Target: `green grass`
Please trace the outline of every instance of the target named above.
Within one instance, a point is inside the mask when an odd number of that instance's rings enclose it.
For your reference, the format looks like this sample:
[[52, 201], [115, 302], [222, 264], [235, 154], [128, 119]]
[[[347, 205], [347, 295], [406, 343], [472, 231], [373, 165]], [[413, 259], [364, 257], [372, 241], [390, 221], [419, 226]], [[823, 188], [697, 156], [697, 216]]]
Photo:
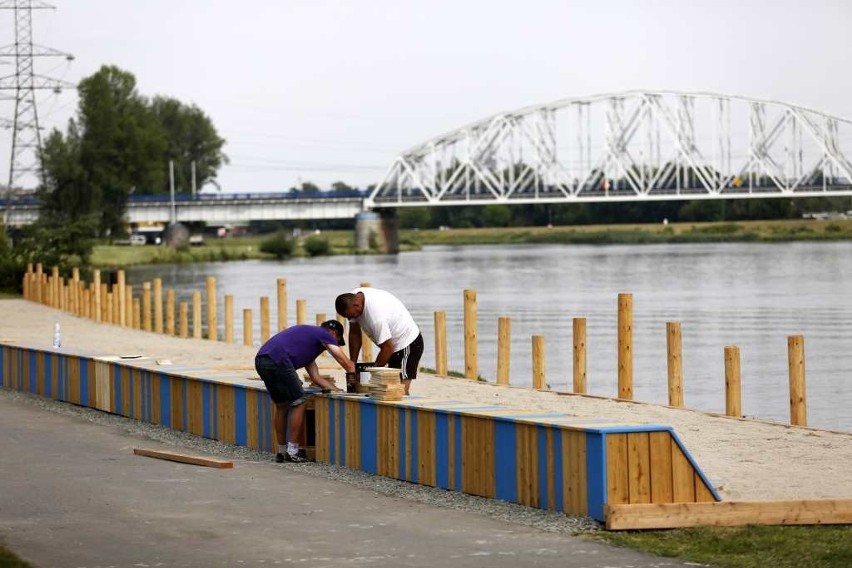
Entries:
[[[633, 244], [731, 242], [780, 242], [804, 240], [852, 240], [852, 219], [827, 221], [803, 220], [752, 221], [713, 223], [639, 224], [537, 227], [521, 227], [437, 230], [402, 230], [399, 235], [400, 251], [418, 250], [426, 245], [533, 244]], [[260, 243], [270, 235], [219, 238], [207, 237], [203, 246], [174, 250], [164, 246], [130, 246], [98, 245], [94, 249], [90, 263], [96, 267], [111, 267], [144, 264], [201, 262], [258, 259], [272, 260], [273, 256], [260, 251]], [[363, 254], [355, 250], [354, 231], [324, 231], [318, 236], [329, 242], [329, 255]], [[306, 234], [295, 249], [294, 256], [307, 256], [301, 242], [315, 235]]]
[[[274, 260], [273, 255], [261, 252], [260, 244], [271, 235], [236, 237], [220, 239], [213, 237], [207, 237], [203, 246], [189, 247], [182, 250], [171, 249], [165, 246], [147, 245], [143, 246], [95, 245], [91, 259], [91, 264], [96, 267], [126, 266], [146, 264], [179, 264], [183, 263], [257, 259]], [[349, 231], [325, 231], [318, 236], [327, 240], [330, 246], [329, 254], [354, 254], [354, 235]], [[300, 239], [293, 256], [307, 256], [301, 245], [303, 239]], [[305, 238], [314, 236], [309, 234]]]
[[753, 221], [710, 223], [635, 224], [539, 227], [521, 227], [435, 230], [406, 230], [401, 232], [400, 241], [420, 245], [457, 245], [538, 243], [543, 244], [633, 244], [668, 243], [735, 242], [764, 242], [810, 240], [841, 240], [852, 239], [852, 220], [836, 220], [830, 221], [797, 220]]
[[730, 528], [710, 527], [661, 531], [599, 532], [595, 537], [613, 544], [686, 561], [706, 564], [719, 568], [846, 568], [852, 565], [852, 526], [749, 526]]
[[25, 561], [9, 550], [1, 545], [0, 546], [0, 568], [33, 568], [32, 565]]

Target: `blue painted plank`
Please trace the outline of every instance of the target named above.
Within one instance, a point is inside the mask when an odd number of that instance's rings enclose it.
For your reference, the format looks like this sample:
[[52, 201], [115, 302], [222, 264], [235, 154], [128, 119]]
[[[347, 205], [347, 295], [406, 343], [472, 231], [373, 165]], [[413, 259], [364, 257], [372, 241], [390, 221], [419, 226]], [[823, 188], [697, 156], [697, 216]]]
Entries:
[[377, 416], [376, 406], [372, 405], [361, 405], [361, 444], [360, 451], [361, 469], [366, 472], [376, 474], [377, 470], [378, 437]]
[[516, 425], [511, 423], [503, 422], [496, 422], [495, 427], [495, 471], [496, 476], [495, 498], [515, 503], [517, 502], [517, 448]]
[[547, 510], [550, 506], [548, 492], [548, 475], [552, 473], [548, 471], [547, 459], [548, 455], [547, 434], [547, 428], [541, 426], [537, 426], [538, 468], [539, 508]]
[[587, 458], [586, 468], [587, 472], [587, 499], [588, 515], [603, 523], [603, 507], [606, 502], [606, 436], [600, 433], [590, 432], [586, 434]]
[[436, 414], [435, 418], [436, 436], [436, 446], [435, 450], [436, 468], [436, 485], [441, 488], [445, 489], [449, 489], [449, 455], [448, 432], [448, 419], [447, 415], [441, 414]]
[[236, 388], [234, 395], [235, 443], [241, 446], [245, 446], [247, 442], [247, 432], [246, 391], [240, 388]]

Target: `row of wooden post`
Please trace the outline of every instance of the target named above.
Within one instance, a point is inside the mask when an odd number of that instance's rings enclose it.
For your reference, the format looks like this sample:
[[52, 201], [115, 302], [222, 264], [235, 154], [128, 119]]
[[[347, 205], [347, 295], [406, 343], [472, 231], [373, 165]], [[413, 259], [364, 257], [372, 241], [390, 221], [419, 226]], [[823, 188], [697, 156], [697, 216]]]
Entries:
[[[633, 400], [633, 340], [632, 336], [633, 314], [632, 293], [619, 293], [618, 301], [618, 399]], [[788, 362], [791, 424], [807, 426], [804, 355], [804, 337], [797, 335], [788, 337]], [[666, 324], [667, 346], [668, 406], [682, 408], [684, 404], [681, 322], [671, 321]], [[464, 330], [465, 378], [478, 380], [477, 359], [476, 291], [468, 289], [464, 291]], [[724, 349], [726, 416], [742, 417], [739, 347], [727, 345]], [[573, 393], [587, 394], [586, 318], [573, 318]], [[511, 325], [509, 317], [499, 317], [497, 335], [497, 385], [509, 385], [509, 374]], [[446, 313], [438, 310], [434, 315], [435, 341], [435, 367], [437, 375], [447, 375]], [[548, 388], [546, 382], [544, 336], [534, 335], [532, 339], [532, 389], [543, 390]]]
[[[165, 290], [165, 311], [163, 307], [162, 279], [157, 278], [141, 284], [141, 298], [134, 296], [133, 285], [127, 284], [124, 270], [117, 271], [115, 284], [102, 283], [100, 270], [93, 270], [92, 283], [88, 285], [80, 279], [78, 268], [72, 268], [72, 277], [67, 281], [59, 275], [58, 268], [54, 267], [48, 276], [41, 264], [29, 265], [23, 280], [24, 299], [37, 302], [93, 320], [138, 329], [189, 338], [190, 306], [187, 301], [177, 304], [178, 316], [175, 329], [175, 290]], [[211, 276], [206, 278], [207, 340], [219, 341], [216, 278]], [[202, 294], [195, 290], [192, 294], [192, 338], [203, 339]], [[223, 308], [224, 322], [224, 342], [234, 343], [234, 295], [225, 295]], [[277, 281], [278, 331], [287, 328], [287, 281], [280, 277]], [[260, 341], [265, 341], [271, 336], [270, 313], [270, 298], [265, 296], [260, 298]], [[250, 346], [254, 344], [253, 309], [244, 308], [243, 313], [243, 344]], [[307, 324], [307, 300], [296, 299], [296, 324]], [[370, 341], [363, 341], [364, 360], [373, 358]], [[317, 314], [317, 324], [326, 320], [325, 314]], [[343, 317], [338, 316], [338, 320], [344, 323]]]
[[[124, 270], [117, 271], [116, 283], [111, 286], [101, 282], [100, 270], [93, 270], [93, 282], [88, 286], [80, 280], [78, 268], [74, 268], [67, 284], [54, 266], [49, 277], [39, 263], [34, 269], [29, 265], [23, 281], [24, 297], [84, 317], [113, 324], [182, 337], [189, 337], [189, 304], [183, 301], [178, 306], [178, 330], [175, 329], [175, 291], [166, 289], [166, 307], [164, 312], [162, 282], [158, 277], [142, 284], [141, 298], [134, 297], [132, 285], [126, 284]], [[619, 293], [618, 298], [618, 399], [633, 400], [632, 327], [633, 317], [632, 293]], [[788, 360], [791, 424], [807, 425], [804, 359], [804, 340], [802, 336], [790, 336], [788, 340]], [[668, 366], [668, 400], [671, 407], [684, 407], [681, 322], [666, 322]], [[464, 344], [465, 378], [478, 380], [476, 290], [466, 289], [464, 293]], [[724, 349], [726, 397], [726, 416], [742, 416], [739, 347], [727, 345]], [[573, 318], [573, 393], [587, 394], [586, 335], [586, 318]], [[498, 321], [497, 384], [509, 385], [511, 321], [509, 317], [500, 317]], [[434, 315], [435, 341], [435, 368], [438, 375], [448, 375], [447, 360], [446, 313], [438, 310]], [[544, 336], [536, 335], [532, 337], [532, 389], [547, 390]], [[206, 278], [208, 340], [218, 341], [218, 313], [216, 279], [211, 276]], [[278, 331], [287, 328], [287, 279], [279, 278], [277, 282]], [[224, 342], [234, 343], [234, 303], [232, 295], [224, 295]], [[263, 343], [271, 336], [269, 296], [260, 297], [260, 339]], [[202, 338], [201, 292], [192, 293], [192, 337]], [[253, 310], [246, 307], [243, 311], [243, 344], [253, 346]], [[296, 324], [307, 324], [307, 301], [296, 299]], [[363, 361], [372, 361], [372, 342], [365, 336], [362, 342]], [[326, 319], [326, 314], [317, 314], [317, 325]], [[345, 324], [345, 320], [337, 315], [338, 320]]]

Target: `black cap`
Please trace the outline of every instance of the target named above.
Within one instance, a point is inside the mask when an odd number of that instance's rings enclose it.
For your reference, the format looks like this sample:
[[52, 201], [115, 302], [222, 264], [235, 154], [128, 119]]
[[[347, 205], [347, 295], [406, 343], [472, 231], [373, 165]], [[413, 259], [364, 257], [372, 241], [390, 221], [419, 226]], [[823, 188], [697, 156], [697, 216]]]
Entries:
[[344, 336], [344, 330], [343, 326], [339, 321], [335, 320], [329, 320], [322, 323], [321, 327], [331, 330], [334, 330], [337, 334], [338, 338], [338, 345], [341, 346], [345, 345]]

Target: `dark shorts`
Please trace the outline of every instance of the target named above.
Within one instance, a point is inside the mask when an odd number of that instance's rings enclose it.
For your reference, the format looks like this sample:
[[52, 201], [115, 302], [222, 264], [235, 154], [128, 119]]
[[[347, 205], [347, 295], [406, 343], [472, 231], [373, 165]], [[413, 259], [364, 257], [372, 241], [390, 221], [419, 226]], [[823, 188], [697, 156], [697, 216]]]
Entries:
[[387, 364], [387, 367], [401, 369], [401, 379], [404, 380], [416, 379], [420, 360], [424, 350], [424, 341], [421, 333], [417, 338], [408, 346], [392, 354]]
[[255, 367], [260, 377], [263, 381], [270, 396], [275, 404], [288, 404], [304, 396], [304, 391], [296, 370], [287, 362], [277, 364], [269, 357], [264, 354], [255, 358]]

